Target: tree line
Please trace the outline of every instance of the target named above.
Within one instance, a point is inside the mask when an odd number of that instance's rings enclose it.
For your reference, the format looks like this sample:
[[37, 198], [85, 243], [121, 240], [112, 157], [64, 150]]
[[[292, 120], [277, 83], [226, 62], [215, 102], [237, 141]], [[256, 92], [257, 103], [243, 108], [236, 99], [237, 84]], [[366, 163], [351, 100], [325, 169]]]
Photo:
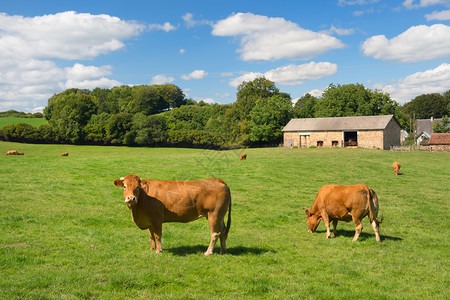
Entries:
[[[282, 142], [282, 129], [291, 118], [332, 117], [393, 114], [404, 129], [408, 129], [410, 114], [418, 108], [423, 109], [421, 104], [430, 97], [425, 96], [401, 106], [387, 94], [377, 90], [366, 89], [362, 84], [329, 85], [320, 98], [307, 94], [298, 100], [293, 107], [291, 96], [280, 91], [272, 81], [261, 77], [251, 81], [242, 83], [237, 87], [236, 100], [233, 104], [208, 104], [187, 99], [181, 89], [172, 84], [156, 85], [124, 86], [107, 89], [97, 88], [91, 91], [82, 89], [69, 89], [50, 98], [44, 110], [44, 116], [49, 123], [36, 128], [23, 123], [8, 125], [0, 129], [0, 139], [21, 142], [145, 146], [170, 146], [224, 148], [230, 148], [277, 145]], [[442, 95], [434, 93], [430, 101], [441, 101], [439, 105], [425, 105], [429, 113], [436, 117], [448, 115], [450, 93], [446, 92]], [[418, 114], [416, 118], [428, 116]]]

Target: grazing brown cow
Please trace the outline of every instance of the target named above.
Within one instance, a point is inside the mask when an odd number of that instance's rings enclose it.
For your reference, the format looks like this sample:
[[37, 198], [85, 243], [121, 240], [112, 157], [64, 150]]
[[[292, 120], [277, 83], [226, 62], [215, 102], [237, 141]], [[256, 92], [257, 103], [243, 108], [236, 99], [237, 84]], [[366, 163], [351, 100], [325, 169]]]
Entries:
[[24, 155], [24, 152], [18, 152], [17, 155]]
[[18, 154], [20, 153], [15, 150], [10, 150], [8, 151], [7, 151], [5, 155], [20, 155]]
[[240, 157], [240, 160], [246, 160], [247, 156], [247, 154], [246, 153], [242, 153]]
[[[226, 241], [231, 223], [231, 197], [230, 190], [224, 181], [220, 179], [207, 179], [195, 181], [144, 180], [135, 175], [128, 175], [120, 179], [114, 181], [115, 186], [124, 188], [124, 200], [131, 212], [133, 220], [140, 229], [148, 229], [151, 240], [151, 249], [156, 249], [156, 253], [160, 253], [162, 249], [161, 243], [162, 229], [162, 223], [169, 222], [190, 222], [205, 216], [209, 221], [211, 236], [210, 246], [204, 254], [209, 255], [213, 253], [213, 249], [220, 236], [221, 253], [226, 253]], [[226, 227], [224, 219], [228, 210], [228, 220]]]
[[400, 163], [396, 162], [394, 162], [392, 166], [393, 170], [394, 171], [396, 176], [398, 175], [400, 168]]
[[343, 221], [348, 222], [353, 220], [356, 230], [353, 241], [357, 240], [363, 228], [361, 220], [368, 215], [370, 221], [375, 233], [376, 241], [380, 242], [379, 225], [382, 221], [377, 219], [379, 206], [377, 197], [375, 192], [364, 184], [348, 185], [325, 185], [320, 189], [312, 206], [311, 210], [305, 209], [307, 223], [309, 232], [314, 232], [317, 228], [322, 218], [327, 228], [326, 239], [331, 237], [329, 224], [331, 219], [333, 223], [333, 235], [336, 236], [336, 229], [338, 221]]
[[62, 152], [60, 156], [68, 156], [69, 155], [68, 152], [64, 152], [63, 154]]

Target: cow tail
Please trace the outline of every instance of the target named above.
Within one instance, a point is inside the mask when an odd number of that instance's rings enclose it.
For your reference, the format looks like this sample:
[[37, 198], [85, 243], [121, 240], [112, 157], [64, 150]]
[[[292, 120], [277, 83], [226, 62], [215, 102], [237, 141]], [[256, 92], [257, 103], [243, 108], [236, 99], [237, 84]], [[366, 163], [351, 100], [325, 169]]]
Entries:
[[[377, 219], [377, 215], [375, 215], [375, 202], [374, 204], [375, 198], [378, 203], [378, 200], [375, 192], [371, 189], [369, 189], [368, 197], [369, 205], [369, 213], [370, 221], [376, 221], [377, 224], [381, 224], [383, 219], [383, 218], [380, 220]], [[377, 213], [378, 215], [378, 212]]]
[[231, 194], [229, 190], [228, 189], [229, 199], [230, 199], [229, 203], [228, 214], [228, 218], [226, 228], [226, 234], [224, 235], [228, 235], [228, 234], [231, 224]]

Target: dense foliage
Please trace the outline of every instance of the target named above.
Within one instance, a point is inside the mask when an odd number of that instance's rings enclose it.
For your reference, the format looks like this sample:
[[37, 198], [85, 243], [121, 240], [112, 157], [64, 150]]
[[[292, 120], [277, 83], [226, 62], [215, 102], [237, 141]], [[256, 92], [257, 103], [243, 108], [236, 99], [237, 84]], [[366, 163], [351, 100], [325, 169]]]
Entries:
[[[299, 118], [357, 116], [393, 114], [404, 129], [408, 129], [410, 116], [415, 113], [417, 118], [440, 117], [448, 114], [450, 93], [422, 95], [401, 107], [384, 92], [365, 88], [362, 84], [329, 85], [319, 99], [307, 93], [293, 105], [289, 94], [281, 92], [271, 80], [261, 77], [249, 82], [244, 82], [237, 87], [236, 102], [229, 104], [208, 104], [187, 99], [180, 88], [172, 84], [156, 85], [124, 86], [107, 89], [97, 88], [91, 91], [82, 89], [69, 89], [50, 98], [44, 111], [44, 115], [48, 123], [37, 128], [23, 123], [6, 126], [0, 129], [0, 140], [42, 143], [55, 143], [145, 146], [168, 146], [172, 145], [188, 147], [229, 148], [256, 146], [279, 145], [282, 141], [282, 129], [292, 117]], [[25, 114], [12, 111], [1, 114]]]

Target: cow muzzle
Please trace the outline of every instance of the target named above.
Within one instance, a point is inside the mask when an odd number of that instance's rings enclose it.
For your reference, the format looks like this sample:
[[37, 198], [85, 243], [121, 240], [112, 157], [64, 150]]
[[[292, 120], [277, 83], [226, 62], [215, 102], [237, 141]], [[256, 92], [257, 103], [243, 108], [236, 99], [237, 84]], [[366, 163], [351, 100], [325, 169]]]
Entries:
[[136, 198], [133, 194], [132, 196], [127, 196], [125, 199], [125, 203], [128, 204], [135, 204], [137, 203]]
[[310, 233], [312, 233], [314, 232], [310, 229], [308, 229], [309, 234]]

